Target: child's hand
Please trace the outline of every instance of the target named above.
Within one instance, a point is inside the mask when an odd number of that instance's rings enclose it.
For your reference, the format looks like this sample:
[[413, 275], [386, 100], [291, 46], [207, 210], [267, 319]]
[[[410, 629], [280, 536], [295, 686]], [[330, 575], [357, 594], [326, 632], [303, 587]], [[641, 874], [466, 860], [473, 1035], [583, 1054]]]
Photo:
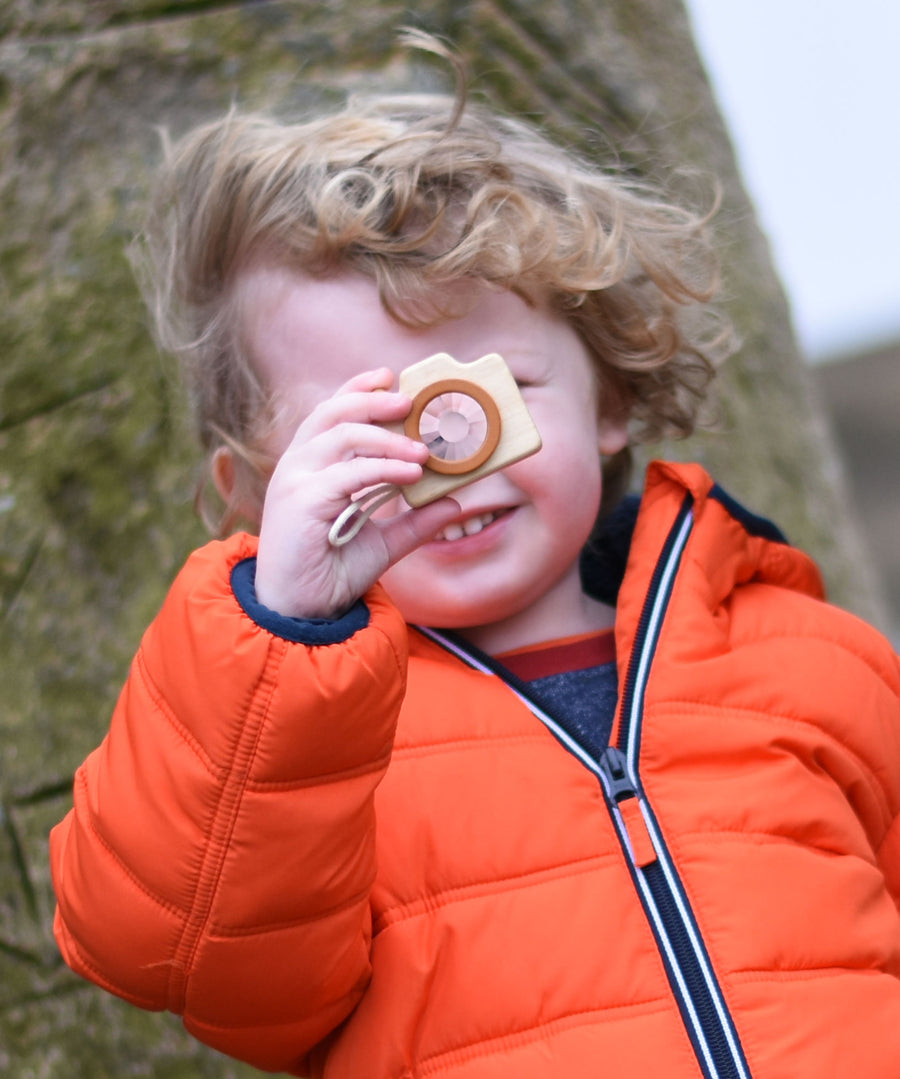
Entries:
[[328, 619], [342, 615], [389, 567], [432, 537], [460, 511], [457, 503], [447, 498], [415, 510], [404, 509], [393, 517], [370, 519], [353, 540], [338, 548], [328, 542], [329, 529], [354, 494], [381, 483], [407, 485], [420, 479], [428, 452], [424, 444], [376, 425], [404, 419], [411, 407], [410, 397], [388, 391], [394, 380], [393, 372], [385, 368], [357, 375], [321, 404], [301, 423], [275, 469], [266, 494], [261, 523], [256, 574], [256, 592], [260, 603], [285, 616]]

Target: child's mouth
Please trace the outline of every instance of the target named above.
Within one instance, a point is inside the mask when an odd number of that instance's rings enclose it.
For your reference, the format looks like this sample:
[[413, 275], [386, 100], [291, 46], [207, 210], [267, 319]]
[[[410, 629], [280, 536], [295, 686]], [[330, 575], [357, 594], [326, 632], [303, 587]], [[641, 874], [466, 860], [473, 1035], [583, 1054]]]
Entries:
[[434, 540], [444, 542], [458, 540], [466, 536], [472, 536], [479, 533], [504, 513], [503, 509], [474, 515], [462, 521], [451, 523], [434, 536]]

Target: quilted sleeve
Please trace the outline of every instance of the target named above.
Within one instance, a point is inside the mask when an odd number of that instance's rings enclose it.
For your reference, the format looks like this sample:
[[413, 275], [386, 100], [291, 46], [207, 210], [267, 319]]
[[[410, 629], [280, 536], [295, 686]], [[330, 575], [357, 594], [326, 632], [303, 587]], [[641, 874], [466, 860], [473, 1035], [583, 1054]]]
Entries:
[[882, 662], [880, 684], [881, 696], [887, 699], [883, 709], [887, 714], [883, 730], [879, 732], [878, 745], [874, 755], [877, 761], [877, 773], [886, 787], [894, 796], [888, 800], [892, 819], [876, 852], [887, 885], [896, 904], [900, 909], [900, 658], [891, 648], [886, 648]]
[[406, 627], [377, 587], [341, 624], [296, 623], [264, 626], [237, 600], [232, 582], [253, 555], [253, 539], [242, 536], [201, 548], [187, 563], [142, 642], [115, 711], [108, 735], [75, 775], [74, 808], [51, 834], [51, 860], [58, 903], [55, 930], [64, 959], [77, 972], [140, 1007], [176, 1011], [194, 1036], [224, 1052], [269, 1070], [300, 1070], [306, 1053], [346, 1017], [362, 995], [369, 977], [370, 914], [369, 893], [375, 874], [373, 793], [387, 765], [405, 682]]
[[886, 886], [896, 906], [900, 909], [900, 659], [891, 644], [879, 633], [845, 612], [837, 612], [841, 633], [823, 629], [823, 636], [835, 637], [827, 643], [841, 645], [823, 654], [818, 669], [808, 671], [808, 681], [815, 679], [815, 691], [810, 691], [811, 700], [818, 702], [819, 715], [831, 715], [826, 728], [849, 753], [840, 766], [836, 755], [822, 750], [816, 763], [831, 772], [839, 781], [868, 838]]

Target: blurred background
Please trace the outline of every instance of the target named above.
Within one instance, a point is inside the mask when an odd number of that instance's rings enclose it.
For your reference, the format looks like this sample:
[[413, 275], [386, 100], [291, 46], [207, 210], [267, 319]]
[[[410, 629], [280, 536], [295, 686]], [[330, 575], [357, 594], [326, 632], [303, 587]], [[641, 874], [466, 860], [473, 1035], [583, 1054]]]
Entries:
[[696, 199], [696, 175], [719, 178], [723, 204], [715, 222], [723, 266], [724, 305], [744, 344], [722, 372], [721, 431], [651, 451], [700, 461], [744, 504], [778, 521], [792, 540], [818, 557], [832, 598], [898, 636], [898, 318], [896, 156], [898, 10], [893, 0], [689, 0], [488, 0], [328, 0], [0, 0], [0, 878], [0, 1073], [5, 1079], [236, 1078], [252, 1071], [207, 1051], [183, 1033], [176, 1017], [140, 1012], [75, 978], [62, 965], [53, 941], [47, 833], [70, 807], [73, 770], [100, 741], [133, 651], [188, 551], [206, 538], [190, 507], [198, 464], [182, 395], [170, 365], [156, 353], [126, 255], [160, 154], [159, 125], [177, 134], [237, 103], [289, 115], [336, 105], [348, 91], [448, 89], [447, 68], [396, 48], [399, 27], [409, 23], [451, 39], [467, 61], [473, 95], [505, 111], [534, 118], [582, 153], [650, 178], [676, 198]]
[[736, 150], [743, 180], [753, 202], [790, 301], [794, 327], [823, 399], [843, 455], [849, 499], [864, 523], [866, 540], [888, 600], [893, 640], [900, 647], [900, 247], [900, 140], [896, 136], [900, 91], [900, 6], [889, 0], [735, 0], [687, 0], [695, 37]]

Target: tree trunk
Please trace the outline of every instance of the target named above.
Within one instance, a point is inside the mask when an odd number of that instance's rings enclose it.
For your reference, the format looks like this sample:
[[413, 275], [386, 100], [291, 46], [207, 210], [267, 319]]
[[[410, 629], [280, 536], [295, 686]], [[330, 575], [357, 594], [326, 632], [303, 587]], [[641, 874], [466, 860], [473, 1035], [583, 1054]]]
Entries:
[[65, 812], [73, 768], [100, 738], [138, 637], [188, 550], [204, 538], [189, 508], [194, 455], [176, 388], [154, 352], [124, 252], [160, 148], [154, 126], [167, 125], [175, 135], [233, 102], [289, 113], [332, 102], [348, 89], [449, 87], [443, 68], [396, 48], [396, 32], [406, 22], [448, 37], [471, 65], [474, 93], [509, 111], [537, 118], [582, 152], [652, 176], [677, 194], [691, 186], [684, 167], [720, 178], [725, 198], [718, 221], [728, 308], [744, 344], [723, 374], [723, 432], [664, 450], [704, 461], [737, 497], [783, 524], [791, 538], [821, 559], [834, 598], [872, 616], [874, 593], [843, 505], [838, 465], [793, 337], [786, 303], [738, 176], [730, 145], [698, 59], [681, 0], [420, 0], [413, 16], [395, 2], [264, 0], [246, 4], [151, 0], [15, 1], [0, 11], [0, 334], [3, 362], [0, 414], [0, 680], [4, 688], [0, 748], [0, 1071], [11, 1079], [33, 1074], [69, 1079], [124, 1074], [137, 1059], [155, 1076], [239, 1076], [251, 1072], [194, 1045], [171, 1017], [147, 1016], [79, 983], [60, 966], [50, 935], [52, 900], [46, 866], [46, 829]]

